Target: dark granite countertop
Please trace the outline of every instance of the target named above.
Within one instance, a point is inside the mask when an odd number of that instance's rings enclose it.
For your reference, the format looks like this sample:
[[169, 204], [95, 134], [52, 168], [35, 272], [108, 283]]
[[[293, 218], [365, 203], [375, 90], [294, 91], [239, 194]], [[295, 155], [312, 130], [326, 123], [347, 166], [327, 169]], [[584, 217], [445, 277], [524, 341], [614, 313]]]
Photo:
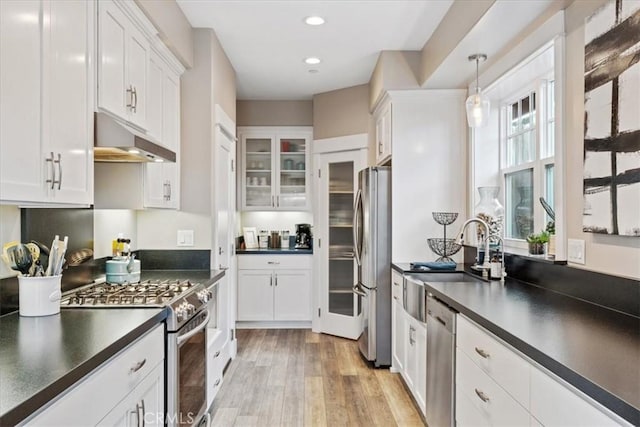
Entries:
[[308, 255], [313, 254], [313, 249], [289, 249], [276, 248], [272, 249], [237, 249], [235, 253], [239, 255], [244, 254], [253, 254], [264, 255], [288, 255], [292, 254], [301, 255]]
[[[168, 316], [165, 308], [134, 308], [84, 309], [63, 307], [59, 315], [40, 317], [20, 317], [17, 311], [0, 317], [0, 425], [14, 425], [27, 417], [163, 320]], [[140, 280], [188, 280], [202, 283], [206, 286], [214, 284], [225, 275], [225, 270], [142, 270]], [[96, 280], [104, 280], [104, 275]]]
[[436, 297], [485, 328], [533, 360], [635, 425], [640, 425], [640, 319], [635, 317], [515, 280], [507, 279], [506, 283], [478, 281], [471, 283], [449, 282], [430, 282], [425, 285]]
[[15, 312], [0, 317], [0, 425], [14, 425], [23, 420], [156, 325], [165, 320], [167, 311], [160, 308], [139, 308], [135, 309], [62, 309], [60, 314], [42, 317], [21, 317]]

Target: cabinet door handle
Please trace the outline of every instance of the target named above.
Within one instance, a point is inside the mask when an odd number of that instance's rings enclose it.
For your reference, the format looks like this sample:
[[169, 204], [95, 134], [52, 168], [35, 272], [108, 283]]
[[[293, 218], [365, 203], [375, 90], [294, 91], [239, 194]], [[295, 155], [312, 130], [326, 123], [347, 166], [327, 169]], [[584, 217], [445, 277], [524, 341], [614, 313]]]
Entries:
[[383, 151], [382, 146], [383, 146], [382, 142], [379, 142], [378, 144], [379, 150], [379, 154], [382, 154]]
[[275, 207], [275, 198], [272, 194], [271, 198], [272, 200], [272, 206]]
[[274, 275], [270, 276], [270, 287], [274, 286], [273, 285], [273, 276]]
[[413, 345], [415, 342], [414, 335], [415, 329], [411, 326], [410, 325], [409, 332], [409, 337], [410, 345]]
[[476, 395], [485, 403], [489, 401], [490, 399], [485, 393], [480, 390], [476, 388], [475, 391]]
[[480, 355], [481, 357], [485, 358], [485, 359], [490, 357], [490, 354], [482, 349], [475, 347], [475, 349], [476, 353]]
[[276, 195], [277, 207], [279, 207], [280, 198], [279, 194], [277, 197]]
[[220, 351], [216, 351], [216, 352], [213, 357], [216, 358], [220, 355]]
[[220, 384], [221, 380], [219, 379], [217, 379], [214, 384], [214, 387], [218, 386]]
[[275, 285], [277, 288], [278, 284], [278, 278], [276, 273], [275, 275]]
[[133, 86], [132, 93], [132, 109], [135, 114], [137, 111], [137, 99], [138, 101], [137, 94], [137, 89], [134, 87]]
[[127, 108], [133, 108], [133, 87], [134, 86], [130, 85], [129, 86], [126, 90], [126, 92], [129, 96], [129, 100], [127, 104], [126, 105]]
[[45, 159], [45, 162], [50, 164], [50, 179], [47, 179], [45, 182], [50, 185], [50, 189], [53, 190], [55, 185], [55, 167], [53, 163], [54, 161], [54, 154], [55, 153], [51, 152], [51, 157]]
[[62, 170], [61, 155], [62, 154], [58, 153], [58, 160], [53, 162], [58, 164], [58, 171], [59, 171], [57, 183], [58, 185], [58, 190], [61, 190], [62, 176]]
[[130, 369], [130, 373], [134, 373], [140, 370], [146, 363], [146, 358], [141, 361], [137, 363]]
[[138, 415], [138, 427], [144, 427], [145, 425], [145, 403], [143, 398], [140, 405], [136, 404], [136, 411]]
[[167, 181], [168, 189], [168, 196], [167, 201], [171, 201], [172, 196], [172, 192], [171, 181]]
[[268, 264], [271, 265], [278, 265], [281, 263], [277, 261], [268, 261]]

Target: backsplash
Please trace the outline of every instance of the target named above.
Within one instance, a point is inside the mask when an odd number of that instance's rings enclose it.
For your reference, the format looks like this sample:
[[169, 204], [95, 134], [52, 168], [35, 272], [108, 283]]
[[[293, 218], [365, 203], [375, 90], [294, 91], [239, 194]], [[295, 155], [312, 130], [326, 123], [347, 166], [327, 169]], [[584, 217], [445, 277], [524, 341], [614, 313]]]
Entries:
[[[636, 280], [589, 271], [530, 257], [505, 253], [505, 267], [509, 277], [546, 289], [634, 316], [640, 318], [640, 281]], [[464, 246], [464, 253], [465, 266], [470, 266], [475, 262], [476, 247]]]

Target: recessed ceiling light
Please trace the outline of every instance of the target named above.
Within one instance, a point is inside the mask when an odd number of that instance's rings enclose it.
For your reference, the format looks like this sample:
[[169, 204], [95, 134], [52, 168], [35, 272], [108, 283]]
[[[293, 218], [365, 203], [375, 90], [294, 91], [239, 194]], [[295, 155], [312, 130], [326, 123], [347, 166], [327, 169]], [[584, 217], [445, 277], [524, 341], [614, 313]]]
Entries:
[[132, 154], [138, 154], [140, 153], [139, 150], [133, 149], [129, 149], [128, 152]]
[[316, 57], [309, 57], [304, 60], [305, 64], [314, 65], [318, 64], [322, 61], [318, 58]]
[[159, 163], [163, 162], [163, 159], [159, 158], [155, 158], [154, 161], [155, 162]]
[[318, 16], [310, 16], [305, 18], [304, 22], [308, 25], [314, 26], [318, 26], [323, 24], [326, 22], [325, 21], [322, 17]]

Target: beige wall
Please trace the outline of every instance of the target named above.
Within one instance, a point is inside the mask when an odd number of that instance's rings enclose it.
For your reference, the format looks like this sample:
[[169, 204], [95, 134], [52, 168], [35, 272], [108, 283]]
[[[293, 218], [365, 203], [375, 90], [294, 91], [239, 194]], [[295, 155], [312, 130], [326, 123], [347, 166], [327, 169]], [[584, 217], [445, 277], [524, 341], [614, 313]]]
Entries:
[[[496, 0], [476, 0], [472, 1], [462, 0], [455, 0], [443, 19], [430, 38], [425, 44], [421, 52], [420, 68], [418, 81], [422, 86], [429, 77], [442, 63], [451, 52], [475, 25], [493, 4]], [[477, 41], [480, 47], [482, 45], [481, 41]]]
[[184, 65], [185, 67], [189, 68], [193, 66], [193, 41], [192, 28], [187, 19], [178, 5], [175, 0], [135, 0], [138, 5], [145, 14], [158, 30], [161, 39]]
[[212, 159], [211, 142], [213, 135], [213, 125], [212, 121], [214, 92], [212, 78], [212, 30], [206, 29], [194, 29], [194, 65], [182, 75], [181, 84], [181, 209], [188, 212], [209, 214], [211, 210], [210, 172]]
[[225, 112], [232, 120], [236, 121], [236, 78], [235, 71], [215, 33], [212, 31], [211, 46], [212, 77], [213, 83], [213, 105], [219, 104]]
[[418, 51], [382, 51], [379, 57], [370, 80], [369, 107], [371, 112], [385, 91], [415, 89], [419, 88], [417, 77], [419, 72], [421, 53]]
[[236, 104], [237, 108], [237, 126], [309, 126], [313, 125], [313, 101], [273, 101], [251, 100], [238, 100]]
[[366, 84], [314, 95], [313, 100], [313, 123], [315, 140], [364, 133], [369, 133], [371, 117], [369, 110], [369, 85]]
[[567, 212], [567, 238], [585, 239], [585, 248], [586, 266], [576, 265], [575, 266], [606, 273], [640, 279], [640, 238], [610, 236], [582, 232], [583, 190], [583, 142], [584, 132], [583, 128], [584, 108], [584, 20], [607, 0], [581, 0], [573, 2], [566, 10], [565, 18], [566, 42], [566, 67], [567, 81], [566, 88], [567, 106], [565, 126], [567, 151], [565, 193]]

